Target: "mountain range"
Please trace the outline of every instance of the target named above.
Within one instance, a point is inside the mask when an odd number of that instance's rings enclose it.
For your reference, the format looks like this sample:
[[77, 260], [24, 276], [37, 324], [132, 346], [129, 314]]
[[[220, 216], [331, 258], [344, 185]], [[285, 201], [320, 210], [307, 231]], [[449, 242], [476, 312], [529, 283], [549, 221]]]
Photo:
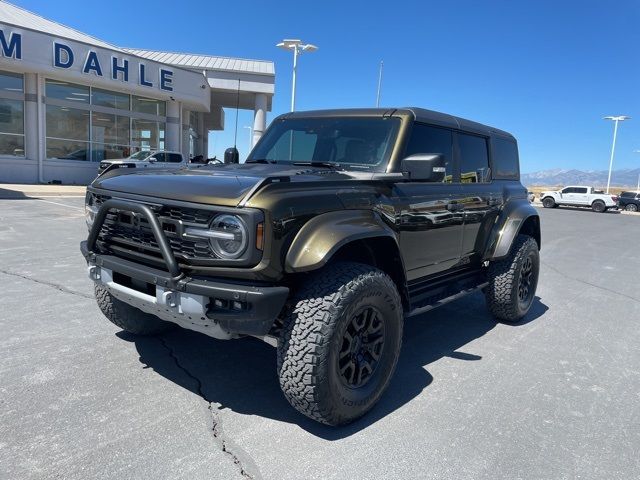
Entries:
[[[583, 171], [575, 169], [550, 169], [529, 173], [525, 173], [521, 174], [521, 181], [526, 186], [551, 186], [584, 185], [598, 187], [606, 187], [608, 174], [608, 171]], [[640, 168], [635, 169], [627, 169], [613, 170], [611, 178], [611, 186], [619, 186], [636, 187], [640, 173]]]

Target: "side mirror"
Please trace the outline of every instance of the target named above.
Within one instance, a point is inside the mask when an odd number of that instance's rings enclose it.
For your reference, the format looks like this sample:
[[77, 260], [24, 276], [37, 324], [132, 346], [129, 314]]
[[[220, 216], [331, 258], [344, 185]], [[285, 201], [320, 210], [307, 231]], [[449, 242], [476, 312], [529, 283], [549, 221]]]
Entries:
[[225, 150], [224, 155], [224, 163], [227, 164], [235, 164], [239, 163], [239, 153], [236, 147], [230, 147]]
[[149, 157], [147, 161], [151, 162], [149, 163], [153, 163], [157, 162], [157, 158], [155, 157]]
[[401, 163], [402, 172], [407, 174], [410, 180], [418, 180], [428, 182], [443, 182], [446, 172], [444, 156], [440, 154], [415, 154], [403, 159]]

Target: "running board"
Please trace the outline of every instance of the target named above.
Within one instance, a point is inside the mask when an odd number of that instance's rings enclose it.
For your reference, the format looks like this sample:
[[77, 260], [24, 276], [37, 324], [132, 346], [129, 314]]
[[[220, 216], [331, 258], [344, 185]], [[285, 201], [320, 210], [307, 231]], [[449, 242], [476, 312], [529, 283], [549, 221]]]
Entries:
[[457, 300], [478, 290], [485, 288], [488, 284], [488, 282], [484, 282], [475, 286], [461, 291], [456, 294], [427, 305], [416, 308], [410, 311], [405, 317], [410, 317], [418, 315], [424, 313], [451, 302]]

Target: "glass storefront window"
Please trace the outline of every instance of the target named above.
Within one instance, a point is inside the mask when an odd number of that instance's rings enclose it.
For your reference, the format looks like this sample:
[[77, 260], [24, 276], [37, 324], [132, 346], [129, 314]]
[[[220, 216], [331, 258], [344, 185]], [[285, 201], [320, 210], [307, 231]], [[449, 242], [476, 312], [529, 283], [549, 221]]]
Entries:
[[92, 145], [92, 161], [97, 162], [104, 160], [126, 158], [130, 156], [132, 152], [131, 147], [122, 145], [113, 145], [94, 143]]
[[24, 132], [24, 102], [20, 100], [13, 100], [0, 98], [0, 133], [23, 134]]
[[47, 158], [60, 159], [87, 161], [89, 160], [89, 142], [81, 142], [70, 140], [55, 139], [47, 138], [46, 145], [46, 154]]
[[9, 156], [25, 157], [24, 144], [24, 136], [20, 135], [0, 134], [0, 155]]
[[46, 136], [62, 139], [69, 139], [85, 141], [89, 141], [89, 118], [90, 112], [87, 110], [76, 109], [68, 107], [63, 107], [52, 105], [46, 105]]
[[84, 103], [89, 104], [90, 91], [89, 87], [56, 80], [46, 80], [46, 97], [60, 100], [73, 101], [80, 104]]
[[165, 124], [162, 122], [157, 122], [145, 120], [132, 119], [132, 146], [144, 149], [164, 149], [164, 138]]
[[23, 92], [24, 88], [23, 81], [23, 75], [9, 72], [0, 71], [0, 91]]
[[130, 95], [95, 88], [91, 88], [91, 101], [92, 105], [124, 110], [130, 110]]
[[144, 113], [159, 116], [166, 116], [166, 102], [154, 99], [146, 98], [144, 97], [132, 96], [132, 110], [135, 112]]
[[24, 102], [20, 100], [13, 100], [0, 98], [0, 155], [16, 156], [25, 157], [24, 144]]
[[122, 145], [128, 145], [130, 141], [130, 118], [116, 115], [92, 112], [92, 141], [99, 143], [110, 143]]

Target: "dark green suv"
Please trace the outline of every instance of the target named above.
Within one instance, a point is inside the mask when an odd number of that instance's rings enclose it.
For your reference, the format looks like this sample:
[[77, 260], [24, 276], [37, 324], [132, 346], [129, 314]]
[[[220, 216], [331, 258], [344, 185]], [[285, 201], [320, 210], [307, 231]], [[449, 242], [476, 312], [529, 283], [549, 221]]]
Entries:
[[391, 378], [399, 356], [405, 319], [482, 288], [490, 311], [500, 321], [517, 322], [531, 309], [539, 272], [540, 222], [519, 179], [517, 141], [509, 133], [449, 115], [416, 108], [313, 111], [287, 114], [276, 118], [243, 164], [195, 166], [177, 171], [150, 171], [137, 173], [121, 168], [98, 177], [88, 189], [86, 207], [89, 238], [81, 244], [101, 311], [116, 325], [135, 335], [156, 334], [177, 325], [223, 340], [255, 335], [277, 346], [277, 369], [283, 393], [294, 407], [311, 418], [330, 425], [346, 424], [367, 412], [382, 395]]

